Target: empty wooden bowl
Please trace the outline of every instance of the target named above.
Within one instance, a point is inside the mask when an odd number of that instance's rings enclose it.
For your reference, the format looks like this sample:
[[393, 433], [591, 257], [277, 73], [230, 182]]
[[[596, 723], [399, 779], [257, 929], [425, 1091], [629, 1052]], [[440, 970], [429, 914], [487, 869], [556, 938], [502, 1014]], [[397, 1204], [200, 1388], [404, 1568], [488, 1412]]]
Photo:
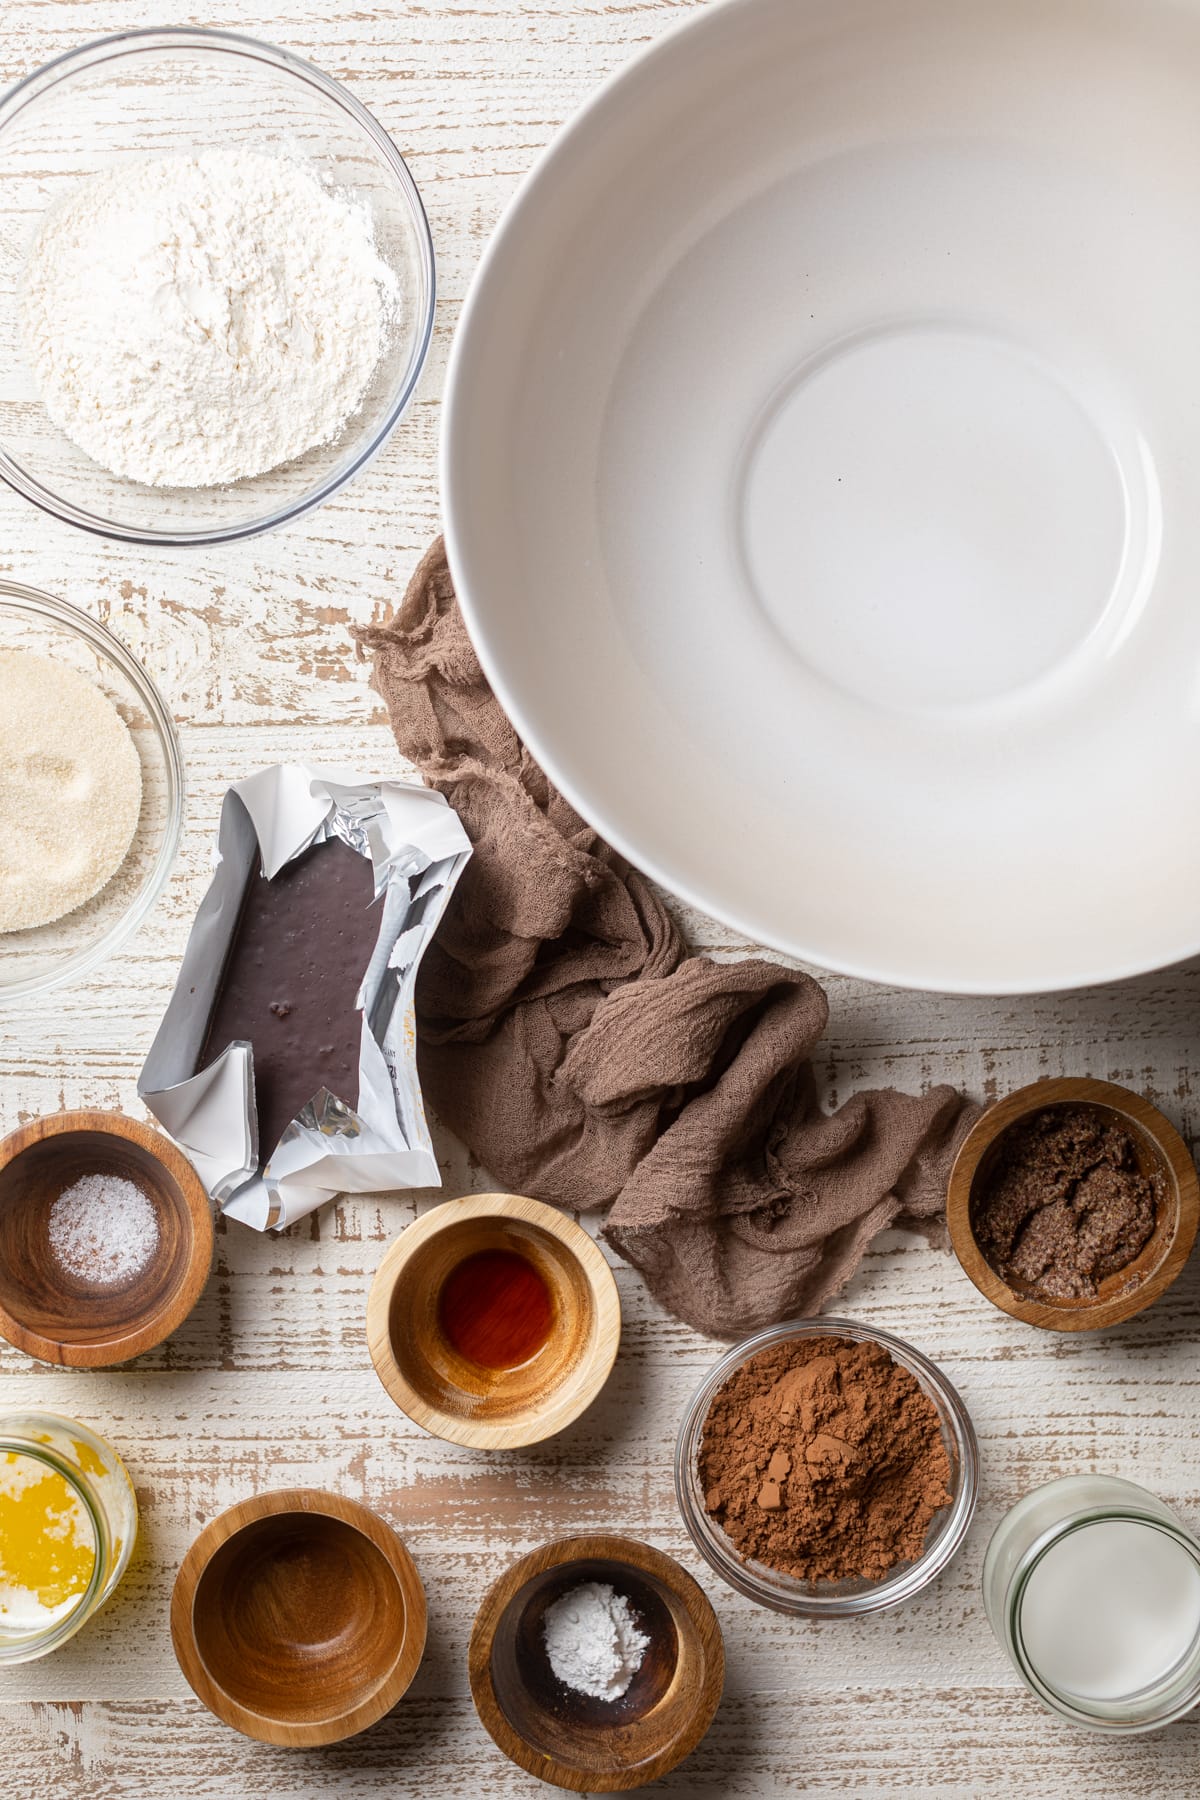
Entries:
[[[690, 1575], [668, 1555], [635, 1539], [605, 1535], [572, 1537], [547, 1544], [519, 1560], [488, 1590], [476, 1617], [469, 1648], [469, 1675], [474, 1703], [483, 1724], [500, 1749], [516, 1764], [547, 1782], [577, 1792], [618, 1792], [656, 1780], [687, 1757], [711, 1726], [725, 1681], [721, 1629], [708, 1599]], [[605, 1583], [629, 1601], [637, 1626], [650, 1641], [626, 1694], [611, 1702], [574, 1691], [554, 1675], [544, 1641], [544, 1617], [554, 1602], [584, 1582]]]
[[367, 1729], [389, 1711], [406, 1691], [421, 1661], [426, 1637], [426, 1602], [421, 1580], [409, 1552], [385, 1521], [357, 1502], [307, 1488], [259, 1495], [231, 1508], [209, 1524], [187, 1552], [177, 1577], [171, 1603], [171, 1635], [180, 1667], [197, 1697], [222, 1721], [254, 1739], [282, 1746], [328, 1745]]
[[[1200, 1183], [1190, 1151], [1169, 1121], [1149, 1101], [1118, 1085], [1085, 1077], [1038, 1081], [1007, 1096], [983, 1113], [962, 1144], [951, 1173], [947, 1201], [947, 1220], [953, 1247], [965, 1271], [980, 1292], [1004, 1312], [1036, 1327], [1067, 1332], [1093, 1330], [1123, 1322], [1155, 1302], [1179, 1275], [1192, 1250], [1200, 1217]], [[1136, 1259], [1099, 1282], [1096, 1296], [1050, 1301], [1007, 1281], [985, 1258], [975, 1234], [976, 1209], [983, 1186], [994, 1168], [1005, 1134], [1016, 1124], [1049, 1108], [1080, 1105], [1110, 1116], [1130, 1135], [1141, 1172], [1159, 1174], [1161, 1195], [1153, 1234]]]
[[445, 1202], [419, 1218], [388, 1248], [371, 1287], [367, 1317], [369, 1349], [378, 1375], [394, 1401], [413, 1420], [437, 1436], [463, 1445], [491, 1449], [523, 1447], [550, 1437], [580, 1415], [604, 1386], [615, 1359], [620, 1333], [620, 1307], [614, 1276], [597, 1246], [580, 1226], [553, 1207], [518, 1196], [488, 1195]]
[[[13, 1346], [43, 1361], [90, 1369], [125, 1362], [165, 1340], [192, 1311], [209, 1277], [214, 1242], [212, 1205], [194, 1168], [169, 1140], [143, 1123], [117, 1113], [78, 1111], [47, 1116], [19, 1128], [0, 1143], [0, 1332]], [[87, 1175], [121, 1177], [133, 1183], [150, 1201], [157, 1217], [157, 1244], [146, 1266], [123, 1282], [103, 1284], [67, 1271], [52, 1251], [49, 1230], [50, 1211], [59, 1195]]]

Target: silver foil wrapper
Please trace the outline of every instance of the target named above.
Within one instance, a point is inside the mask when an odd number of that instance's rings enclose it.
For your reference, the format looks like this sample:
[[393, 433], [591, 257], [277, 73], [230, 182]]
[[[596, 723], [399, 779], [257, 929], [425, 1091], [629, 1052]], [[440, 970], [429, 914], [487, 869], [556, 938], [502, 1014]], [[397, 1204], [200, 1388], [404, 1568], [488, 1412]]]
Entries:
[[[344, 770], [285, 763], [258, 772], [229, 788], [222, 806], [213, 879], [196, 914], [174, 991], [139, 1077], [139, 1093], [155, 1117], [188, 1154], [221, 1210], [257, 1229], [282, 1228], [338, 1194], [441, 1185], [426, 1121], [417, 1072], [414, 991], [419, 964], [470, 853], [470, 843], [456, 813], [435, 790], [395, 780], [371, 780]], [[252, 1045], [236, 1041], [204, 1069], [197, 1068], [248, 882], [258, 869], [268, 879], [310, 847], [336, 836], [372, 863], [376, 896], [383, 899], [379, 934], [355, 1001], [362, 1018], [357, 1106], [322, 1089], [289, 1124], [277, 1144], [259, 1146], [254, 1098]]]

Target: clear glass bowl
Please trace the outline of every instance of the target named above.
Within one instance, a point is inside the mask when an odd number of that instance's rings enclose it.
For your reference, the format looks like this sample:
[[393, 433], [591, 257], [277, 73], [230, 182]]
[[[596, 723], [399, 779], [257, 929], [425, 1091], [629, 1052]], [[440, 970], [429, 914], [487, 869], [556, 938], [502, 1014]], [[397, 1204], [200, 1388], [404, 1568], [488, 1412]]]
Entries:
[[[1179, 1650], [1179, 1619], [1162, 1619], [1163, 1633], [1147, 1642], [1145, 1619], [1129, 1622], [1125, 1640], [1134, 1648], [1130, 1662], [1143, 1665], [1127, 1693], [1078, 1693], [1067, 1684], [1068, 1669], [1078, 1666], [1073, 1657], [1055, 1673], [1042, 1667], [1027, 1641], [1024, 1612], [1027, 1596], [1046, 1560], [1078, 1533], [1094, 1525], [1120, 1525], [1159, 1535], [1176, 1546], [1181, 1571], [1190, 1562], [1200, 1570], [1200, 1542], [1160, 1498], [1127, 1479], [1092, 1472], [1057, 1479], [1024, 1496], [998, 1523], [986, 1553], [982, 1581], [985, 1609], [993, 1631], [1024, 1682], [1047, 1709], [1084, 1728], [1106, 1733], [1133, 1734], [1158, 1730], [1189, 1713], [1200, 1703], [1200, 1635], [1193, 1610], [1184, 1600], [1191, 1643]], [[1092, 1630], [1107, 1636], [1103, 1615], [1090, 1625], [1081, 1616], [1087, 1609], [1086, 1597], [1072, 1591], [1070, 1583], [1055, 1596], [1055, 1613], [1063, 1622], [1068, 1639]], [[1175, 1638], [1176, 1660], [1152, 1673], [1167, 1633]], [[1142, 1660], [1151, 1652], [1149, 1670]]]
[[79, 977], [96, 966], [131, 935], [151, 909], [166, 883], [178, 848], [184, 816], [184, 778], [181, 752], [172, 718], [150, 677], [126, 646], [103, 625], [62, 600], [7, 581], [0, 581], [0, 649], [25, 649], [62, 662], [86, 676], [113, 702], [130, 732], [142, 766], [142, 804], [134, 839], [119, 870], [97, 896], [61, 919], [29, 930], [0, 933], [0, 1002], [34, 994]]
[[[206, 544], [234, 540], [271, 529], [318, 505], [349, 481], [387, 439], [413, 394], [431, 339], [435, 301], [433, 248], [426, 216], [412, 176], [389, 136], [340, 84], [289, 52], [231, 33], [181, 28], [131, 31], [89, 42], [29, 75], [0, 99], [0, 476], [24, 496], [62, 520], [107, 537], [146, 544]], [[211, 148], [213, 144], [305, 158], [336, 186], [351, 191], [371, 209], [379, 251], [402, 283], [400, 314], [362, 405], [338, 438], [273, 471], [220, 488], [173, 489], [144, 486], [110, 474], [70, 442], [48, 418], [27, 360], [19, 324], [19, 287], [30, 244], [47, 209], [84, 178], [142, 157]]]
[[[833, 1317], [788, 1322], [759, 1332], [732, 1348], [713, 1368], [690, 1403], [677, 1440], [675, 1467], [676, 1496], [686, 1528], [700, 1554], [730, 1586], [758, 1603], [788, 1614], [818, 1617], [852, 1616], [883, 1611], [906, 1603], [941, 1574], [962, 1546], [974, 1513], [978, 1492], [978, 1455], [975, 1431], [961, 1398], [937, 1367], [913, 1347], [885, 1332]], [[732, 1374], [758, 1352], [770, 1346], [815, 1337], [837, 1337], [882, 1345], [895, 1361], [910, 1372], [936, 1407], [949, 1460], [951, 1502], [932, 1521], [923, 1553], [916, 1561], [899, 1565], [880, 1581], [857, 1579], [833, 1583], [807, 1582], [743, 1557], [706, 1510], [696, 1467], [704, 1425], [714, 1394]]]
[[79, 1421], [57, 1414], [37, 1411], [0, 1415], [0, 1465], [11, 1460], [42, 1466], [47, 1474], [60, 1476], [88, 1523], [95, 1550], [95, 1561], [87, 1584], [67, 1613], [45, 1621], [0, 1619], [0, 1666], [30, 1661], [50, 1653], [74, 1635], [113, 1593], [128, 1568], [137, 1537], [138, 1513], [135, 1491], [120, 1456], [108, 1441]]

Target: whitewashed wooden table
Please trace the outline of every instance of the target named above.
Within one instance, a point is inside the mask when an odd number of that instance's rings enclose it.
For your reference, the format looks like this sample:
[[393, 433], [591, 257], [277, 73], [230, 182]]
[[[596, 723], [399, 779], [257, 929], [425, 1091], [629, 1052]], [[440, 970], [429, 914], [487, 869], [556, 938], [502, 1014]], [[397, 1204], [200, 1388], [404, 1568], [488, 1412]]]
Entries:
[[[718, 1350], [653, 1307], [630, 1270], [617, 1269], [626, 1314], [622, 1351], [606, 1395], [578, 1425], [537, 1452], [490, 1458], [426, 1439], [391, 1406], [369, 1366], [364, 1334], [365, 1293], [384, 1246], [433, 1194], [338, 1204], [278, 1239], [222, 1227], [212, 1281], [195, 1314], [170, 1342], [128, 1369], [80, 1376], [0, 1354], [0, 1405], [45, 1404], [95, 1423], [124, 1452], [144, 1510], [138, 1557], [115, 1601], [58, 1655], [0, 1674], [0, 1800], [309, 1800], [426, 1794], [468, 1800], [550, 1791], [504, 1761], [474, 1719], [464, 1668], [470, 1622], [483, 1587], [514, 1557], [554, 1534], [619, 1527], [678, 1554], [710, 1590], [727, 1635], [727, 1695], [708, 1739], [659, 1789], [681, 1795], [1059, 1796], [1157, 1800], [1200, 1794], [1200, 1724], [1120, 1745], [1076, 1733], [1041, 1713], [1019, 1686], [989, 1633], [978, 1589], [983, 1548], [997, 1516], [1032, 1484], [1092, 1467], [1137, 1477], [1200, 1525], [1198, 1261], [1150, 1316], [1098, 1339], [1052, 1340], [993, 1313], [945, 1255], [897, 1235], [872, 1254], [841, 1309], [910, 1337], [944, 1366], [967, 1400], [982, 1439], [983, 1500], [970, 1545], [939, 1585], [907, 1611], [862, 1622], [794, 1623], [757, 1609], [707, 1578], [678, 1523], [669, 1482], [673, 1436], [687, 1396]], [[184, 849], [166, 896], [130, 948], [77, 989], [0, 1014], [0, 1124], [69, 1106], [138, 1108], [134, 1078], [166, 999], [205, 875], [223, 787], [252, 767], [305, 752], [382, 771], [400, 767], [384, 718], [348, 643], [349, 623], [383, 616], [438, 523], [434, 449], [448, 341], [473, 266], [506, 197], [560, 122], [624, 57], [703, 0], [376, 0], [342, 8], [310, 0], [226, 0], [197, 12], [123, 0], [5, 0], [0, 9], [0, 77], [6, 82], [84, 38], [122, 27], [167, 22], [232, 26], [295, 48], [353, 87], [407, 155], [431, 215], [441, 288], [436, 341], [415, 405], [388, 450], [349, 491], [284, 534], [211, 552], [149, 553], [100, 543], [46, 519], [0, 488], [0, 571], [64, 596], [107, 620], [147, 661], [180, 721], [191, 793]], [[254, 1490], [299, 1483], [325, 1486], [371, 1504], [406, 1537], [429, 1587], [430, 1649], [411, 1694], [371, 1733], [327, 1751], [277, 1752], [226, 1731], [190, 1695], [171, 1653], [167, 1622], [170, 1585], [187, 1544], [216, 1512]], [[986, 1002], [922, 998], [831, 979], [831, 1028], [822, 1066], [831, 1103], [865, 1082], [917, 1088], [944, 1078], [986, 1097], [1040, 1074], [1087, 1072], [1136, 1086], [1192, 1133], [1200, 963], [1132, 983], [1064, 998]], [[487, 1178], [445, 1134], [438, 1138], [446, 1195], [483, 1187]], [[752, 948], [701, 917], [684, 919], [696, 947], [739, 956]]]

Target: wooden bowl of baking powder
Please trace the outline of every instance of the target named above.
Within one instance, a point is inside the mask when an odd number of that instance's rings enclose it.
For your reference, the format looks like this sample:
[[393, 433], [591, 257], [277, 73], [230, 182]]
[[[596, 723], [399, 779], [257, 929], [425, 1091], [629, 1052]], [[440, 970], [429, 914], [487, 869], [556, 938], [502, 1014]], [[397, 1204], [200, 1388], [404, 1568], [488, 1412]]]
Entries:
[[[580, 1793], [607, 1793], [639, 1788], [662, 1777], [690, 1754], [710, 1727], [722, 1694], [725, 1667], [722, 1634], [711, 1605], [693, 1578], [670, 1556], [637, 1540], [615, 1535], [587, 1535], [552, 1541], [520, 1559], [489, 1589], [476, 1616], [468, 1656], [472, 1696], [481, 1721], [500, 1749], [517, 1765], [553, 1785]], [[557, 1606], [594, 1584], [625, 1602], [637, 1631], [638, 1660], [623, 1691], [613, 1697], [586, 1692], [564, 1680], [553, 1665], [546, 1624]]]

